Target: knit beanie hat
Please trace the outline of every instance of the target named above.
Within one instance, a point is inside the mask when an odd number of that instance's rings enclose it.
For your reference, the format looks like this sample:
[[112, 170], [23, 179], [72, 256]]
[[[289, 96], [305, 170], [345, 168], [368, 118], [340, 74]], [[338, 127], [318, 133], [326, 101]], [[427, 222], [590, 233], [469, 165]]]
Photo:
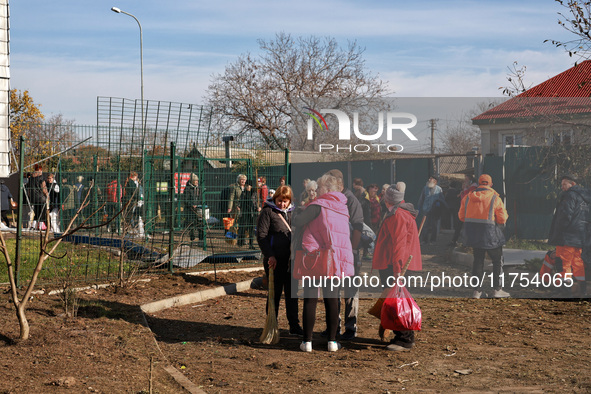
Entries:
[[404, 193], [406, 186], [404, 182], [399, 182], [395, 185], [391, 185], [386, 191], [384, 195], [384, 198], [386, 202], [392, 205], [396, 205], [400, 203], [400, 202], [404, 200]]

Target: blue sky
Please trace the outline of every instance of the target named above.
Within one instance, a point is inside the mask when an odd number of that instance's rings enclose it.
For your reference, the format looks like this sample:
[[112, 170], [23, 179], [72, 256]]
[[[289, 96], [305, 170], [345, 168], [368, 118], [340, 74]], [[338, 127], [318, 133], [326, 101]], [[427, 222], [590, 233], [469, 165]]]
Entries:
[[261, 0], [241, 1], [65, 0], [51, 2], [38, 0], [12, 0], [10, 6], [11, 88], [29, 91], [46, 116], [59, 113], [79, 124], [96, 124], [96, 96], [140, 98], [139, 57], [139, 28], [131, 17], [110, 11], [113, 6], [135, 15], [143, 26], [145, 99], [202, 104], [204, 94], [213, 73], [223, 73], [225, 66], [245, 52], [258, 52], [257, 39], [270, 39], [281, 31], [297, 36], [317, 35], [334, 37], [343, 44], [353, 40], [366, 49], [365, 56], [368, 69], [387, 81], [395, 97], [501, 97], [499, 87], [507, 85], [506, 75], [514, 60], [527, 67], [527, 81], [536, 84], [572, 66], [574, 61], [562, 51], [543, 41], [547, 39], [567, 39], [571, 36], [557, 24], [560, 6], [552, 0], [474, 1], [464, 0], [434, 1], [265, 1]]

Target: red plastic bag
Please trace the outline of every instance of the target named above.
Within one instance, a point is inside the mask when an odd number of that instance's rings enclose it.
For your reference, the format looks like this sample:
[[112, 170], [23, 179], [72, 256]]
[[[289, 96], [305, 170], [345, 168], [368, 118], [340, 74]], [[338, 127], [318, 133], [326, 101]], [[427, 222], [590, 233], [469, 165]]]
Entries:
[[389, 293], [383, 304], [381, 312], [381, 325], [386, 329], [397, 331], [407, 331], [411, 330], [416, 331], [421, 331], [422, 314], [420, 309], [406, 288], [404, 287], [395, 286]]

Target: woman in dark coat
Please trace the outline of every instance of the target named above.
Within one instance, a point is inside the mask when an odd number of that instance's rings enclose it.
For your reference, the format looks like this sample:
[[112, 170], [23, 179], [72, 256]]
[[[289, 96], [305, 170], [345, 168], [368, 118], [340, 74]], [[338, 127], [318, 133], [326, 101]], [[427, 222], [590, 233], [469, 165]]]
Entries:
[[249, 245], [249, 249], [255, 249], [254, 245], [255, 233], [255, 225], [257, 213], [257, 206], [256, 199], [257, 195], [254, 189], [252, 189], [252, 182], [247, 181], [243, 192], [242, 192], [239, 204], [240, 210], [240, 220], [238, 234], [238, 246], [242, 246], [245, 245], [246, 239], [246, 234], [248, 231]]
[[32, 228], [37, 229], [42, 228], [41, 223], [46, 221], [46, 209], [45, 205], [48, 197], [48, 192], [45, 180], [43, 176], [41, 165], [35, 164], [34, 171], [28, 181], [27, 186], [29, 191], [29, 195], [35, 216]]
[[0, 180], [1, 212], [2, 221], [9, 227], [9, 221], [7, 215], [11, 207], [11, 202], [13, 202], [13, 197], [9, 189], [5, 184], [5, 180]]
[[260, 214], [257, 224], [257, 240], [264, 257], [263, 264], [268, 278], [269, 267], [274, 269], [275, 311], [278, 314], [282, 291], [285, 296], [286, 314], [290, 327], [290, 334], [302, 336], [303, 330], [299, 323], [298, 310], [298, 299], [292, 296], [292, 288], [298, 284], [292, 277], [290, 267], [291, 233], [291, 219], [293, 208], [292, 202], [293, 198], [292, 189], [288, 186], [280, 186], [276, 191], [271, 200], [266, 202]]
[[203, 240], [203, 233], [202, 224], [197, 215], [197, 206], [201, 205], [199, 185], [199, 180], [197, 174], [191, 174], [191, 178], [186, 185], [182, 195], [183, 206], [185, 215], [185, 227], [189, 229], [189, 235], [192, 242], [195, 238], [195, 228], [198, 228], [198, 236], [199, 240]]

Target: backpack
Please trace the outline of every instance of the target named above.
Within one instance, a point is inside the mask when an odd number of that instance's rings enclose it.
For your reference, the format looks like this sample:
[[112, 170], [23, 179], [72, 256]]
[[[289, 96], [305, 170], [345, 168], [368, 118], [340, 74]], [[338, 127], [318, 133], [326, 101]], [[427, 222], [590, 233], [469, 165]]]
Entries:
[[115, 203], [118, 202], [123, 195], [123, 187], [119, 192], [119, 200], [117, 197], [117, 193], [118, 185], [117, 180], [113, 180], [107, 185], [106, 190], [106, 194], [107, 202]]

